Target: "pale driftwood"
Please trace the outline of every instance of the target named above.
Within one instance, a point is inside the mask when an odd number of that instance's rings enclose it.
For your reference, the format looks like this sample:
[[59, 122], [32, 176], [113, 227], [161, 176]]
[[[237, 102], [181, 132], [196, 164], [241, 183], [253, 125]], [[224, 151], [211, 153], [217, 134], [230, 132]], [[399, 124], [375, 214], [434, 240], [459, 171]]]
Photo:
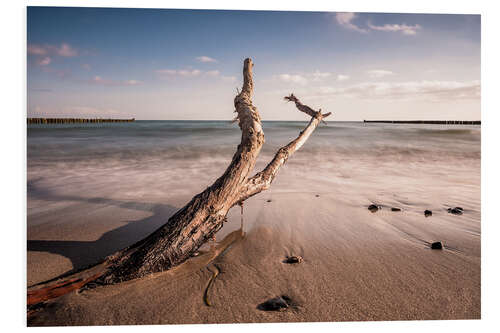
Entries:
[[222, 227], [229, 209], [238, 204], [242, 206], [244, 200], [264, 190], [268, 189], [279, 169], [293, 153], [303, 145], [321, 121], [331, 113], [322, 115], [320, 111], [315, 111], [300, 102], [293, 94], [287, 98], [294, 101], [298, 109], [312, 117], [309, 123], [296, 139], [278, 150], [272, 161], [260, 172], [249, 178], [264, 141], [264, 134], [259, 113], [251, 100], [253, 89], [252, 69], [253, 64], [251, 59], [245, 59], [243, 70], [244, 83], [241, 91], [234, 100], [238, 124], [242, 133], [240, 142], [230, 164], [221, 177], [205, 190], [193, 197], [191, 201], [178, 211], [161, 227], [144, 239], [108, 257], [101, 265], [103, 269], [96, 281], [105, 284], [110, 284], [142, 277], [149, 274], [167, 270], [183, 262]]

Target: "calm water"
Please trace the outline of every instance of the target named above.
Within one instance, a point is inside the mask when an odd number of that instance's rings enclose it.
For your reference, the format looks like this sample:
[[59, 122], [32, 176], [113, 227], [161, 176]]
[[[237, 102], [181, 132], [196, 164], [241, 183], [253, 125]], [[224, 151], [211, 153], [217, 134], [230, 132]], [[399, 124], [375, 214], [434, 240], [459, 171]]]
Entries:
[[[239, 142], [241, 133], [237, 125], [222, 121], [138, 121], [131, 123], [60, 125], [29, 125], [27, 133], [28, 213], [41, 209], [43, 197], [46, 193], [83, 194], [89, 197], [113, 197], [155, 200], [181, 195], [193, 195], [212, 183], [226, 168]], [[393, 191], [403, 185], [408, 193], [429, 190], [433, 187], [456, 186], [459, 190], [469, 191], [472, 199], [479, 204], [481, 126], [376, 124], [367, 124], [356, 122], [329, 122], [327, 126], [321, 125], [299, 152], [294, 155], [287, 164], [279, 186], [283, 188], [304, 185], [294, 185], [292, 179], [299, 176], [312, 180], [344, 187], [351, 195], [364, 192], [377, 193], [384, 190]], [[307, 122], [280, 122], [263, 122], [266, 141], [256, 168], [264, 167], [278, 148], [296, 137]]]

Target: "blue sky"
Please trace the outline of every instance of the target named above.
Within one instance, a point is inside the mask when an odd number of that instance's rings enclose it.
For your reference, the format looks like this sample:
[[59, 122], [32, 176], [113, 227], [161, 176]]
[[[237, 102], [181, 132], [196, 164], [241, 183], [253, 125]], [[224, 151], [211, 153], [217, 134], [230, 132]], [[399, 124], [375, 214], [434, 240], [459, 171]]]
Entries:
[[336, 120], [391, 119], [480, 119], [480, 15], [406, 14], [192, 10], [35, 7], [29, 7], [27, 16], [28, 116], [63, 117], [69, 116], [150, 119], [231, 119], [236, 88], [241, 86], [242, 59], [250, 57], [254, 60], [255, 90], [254, 102], [264, 120], [305, 120], [305, 116], [283, 101], [283, 97], [293, 91], [305, 103], [315, 108], [333, 112]]

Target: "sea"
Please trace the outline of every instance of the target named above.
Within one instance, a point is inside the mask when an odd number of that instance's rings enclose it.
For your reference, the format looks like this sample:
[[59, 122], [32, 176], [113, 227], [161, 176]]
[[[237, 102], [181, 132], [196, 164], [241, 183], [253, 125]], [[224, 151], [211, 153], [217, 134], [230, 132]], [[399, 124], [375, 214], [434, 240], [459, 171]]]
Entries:
[[[241, 132], [236, 124], [225, 121], [137, 121], [124, 123], [48, 124], [27, 125], [27, 195], [28, 225], [36, 224], [37, 213], [51, 209], [49, 203], [58, 207], [79, 197], [89, 199], [110, 198], [128, 201], [168, 202], [180, 198], [187, 200], [210, 185], [228, 166], [240, 140]], [[442, 203], [459, 202], [480, 211], [481, 125], [388, 124], [332, 121], [320, 125], [301, 149], [293, 155], [279, 173], [272, 190], [286, 192], [330, 192], [359, 205], [375, 201], [380, 202], [397, 196], [410, 202], [427, 202], [430, 206], [438, 196]], [[290, 121], [264, 121], [265, 142], [257, 163], [255, 173], [264, 167], [279, 148], [295, 138], [308, 122]]]

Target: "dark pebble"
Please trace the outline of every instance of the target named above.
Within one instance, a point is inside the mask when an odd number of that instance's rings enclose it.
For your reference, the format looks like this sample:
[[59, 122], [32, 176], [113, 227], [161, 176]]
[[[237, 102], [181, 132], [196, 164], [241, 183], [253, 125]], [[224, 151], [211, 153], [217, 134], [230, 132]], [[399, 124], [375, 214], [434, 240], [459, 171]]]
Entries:
[[396, 212], [402, 211], [400, 210], [402, 209], [393, 207], [392, 206], [391, 211]]
[[425, 210], [424, 213], [425, 217], [433, 216], [432, 215], [432, 211], [430, 210]]
[[372, 204], [368, 206], [368, 210], [369, 210], [373, 213], [379, 210], [380, 209], [379, 206], [375, 205], [376, 204]]
[[264, 311], [282, 311], [286, 310], [289, 306], [290, 298], [286, 296], [282, 295], [284, 296], [280, 296], [267, 300], [268, 301], [262, 303], [257, 306], [258, 309]]
[[267, 202], [272, 202], [272, 200], [270, 199], [268, 199]]
[[317, 194], [314, 196], [318, 197], [321, 195]]
[[462, 215], [463, 213], [463, 209], [460, 207], [456, 207], [454, 208], [448, 208], [448, 213], [450, 213], [456, 215]]
[[436, 249], [440, 250], [443, 249], [443, 246], [441, 242], [435, 242], [431, 244], [431, 249]]
[[303, 260], [304, 259], [300, 256], [287, 256], [283, 263], [292, 264], [301, 263]]

